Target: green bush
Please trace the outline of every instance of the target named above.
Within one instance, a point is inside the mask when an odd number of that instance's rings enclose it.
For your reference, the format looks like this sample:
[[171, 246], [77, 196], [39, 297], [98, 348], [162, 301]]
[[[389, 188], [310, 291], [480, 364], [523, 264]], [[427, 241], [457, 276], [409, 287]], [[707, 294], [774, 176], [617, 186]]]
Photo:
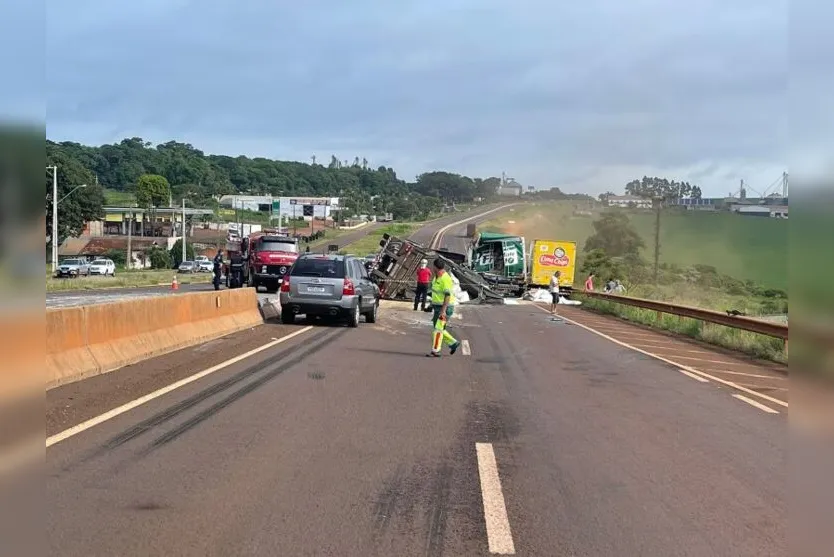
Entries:
[[105, 257], [112, 260], [117, 267], [125, 267], [126, 263], [126, 252], [122, 250], [116, 249], [110, 249], [105, 253]]
[[[172, 267], [178, 267], [182, 262], [182, 239], [178, 239], [173, 245], [170, 251], [170, 259], [172, 262]], [[194, 261], [195, 253], [192, 243], [186, 243], [186, 260], [190, 261]]]
[[152, 269], [172, 269], [173, 266], [171, 256], [169, 252], [157, 246], [154, 246], [148, 250], [147, 257]]

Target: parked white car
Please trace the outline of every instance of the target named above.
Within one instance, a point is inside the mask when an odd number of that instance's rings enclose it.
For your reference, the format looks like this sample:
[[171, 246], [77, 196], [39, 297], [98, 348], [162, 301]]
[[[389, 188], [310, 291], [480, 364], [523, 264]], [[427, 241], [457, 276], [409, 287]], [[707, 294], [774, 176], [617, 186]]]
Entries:
[[115, 276], [116, 270], [115, 263], [109, 259], [95, 259], [89, 266], [89, 274], [92, 275]]
[[197, 264], [199, 272], [213, 272], [213, 262], [207, 256], [203, 255], [199, 255], [195, 257], [195, 263]]

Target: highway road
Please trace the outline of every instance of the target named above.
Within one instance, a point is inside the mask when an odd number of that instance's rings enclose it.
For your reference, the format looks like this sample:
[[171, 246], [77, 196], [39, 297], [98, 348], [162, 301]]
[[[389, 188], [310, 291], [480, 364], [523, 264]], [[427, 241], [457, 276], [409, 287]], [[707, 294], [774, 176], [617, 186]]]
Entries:
[[[376, 325], [307, 327], [271, 324], [47, 392], [46, 541], [49, 553], [70, 556], [152, 555], [215, 556], [469, 556], [504, 554], [547, 556], [694, 556], [761, 557], [787, 554], [786, 411], [758, 397], [759, 407], [733, 396], [742, 392], [652, 356], [647, 342], [639, 352], [623, 341], [628, 330], [602, 335], [603, 326], [621, 322], [554, 320], [536, 304], [464, 305], [449, 330], [466, 342], [457, 354], [435, 359], [425, 357], [430, 343], [428, 317], [403, 304], [386, 302]], [[261, 347], [260, 351], [222, 366], [217, 364]], [[192, 377], [168, 393], [165, 385]], [[121, 407], [145, 395], [144, 404]]]
[[[210, 283], [181, 285], [178, 291], [174, 291], [168, 286], [132, 288], [118, 288], [80, 291], [48, 292], [46, 296], [46, 307], [68, 307], [84, 305], [91, 305], [145, 297], [165, 296], [180, 293], [207, 291], [214, 289]], [[411, 237], [416, 241], [428, 243], [437, 231], [448, 224], [456, 222], [484, 212], [482, 209], [470, 212], [459, 213], [430, 222]], [[377, 223], [349, 233], [333, 240], [335, 244], [345, 247], [359, 240], [382, 225]], [[452, 245], [462, 248], [465, 229], [465, 224], [446, 234], [456, 234], [452, 241]], [[491, 212], [484, 217], [473, 219], [473, 223], [493, 218], [497, 212]], [[320, 249], [325, 248], [329, 241], [317, 247]], [[269, 297], [265, 293], [259, 297]]]

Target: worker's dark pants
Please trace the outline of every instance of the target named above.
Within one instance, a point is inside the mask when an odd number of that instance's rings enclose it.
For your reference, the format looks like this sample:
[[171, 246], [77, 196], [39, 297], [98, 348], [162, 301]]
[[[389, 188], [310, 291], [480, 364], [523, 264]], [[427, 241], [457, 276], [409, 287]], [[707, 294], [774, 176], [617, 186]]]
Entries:
[[213, 285], [215, 290], [219, 290], [220, 289], [221, 279], [221, 272], [219, 271], [214, 271]]
[[426, 302], [429, 284], [422, 284], [418, 283], [416, 289], [415, 294], [414, 305], [413, 309], [416, 311], [420, 306], [420, 309], [425, 310], [426, 306]]

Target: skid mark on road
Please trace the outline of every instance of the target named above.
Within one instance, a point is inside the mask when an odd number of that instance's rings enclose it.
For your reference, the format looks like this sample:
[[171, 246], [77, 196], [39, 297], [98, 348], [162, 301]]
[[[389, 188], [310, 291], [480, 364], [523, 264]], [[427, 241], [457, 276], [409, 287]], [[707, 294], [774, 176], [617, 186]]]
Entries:
[[[310, 331], [314, 327], [306, 327], [293, 333], [270, 342], [262, 346], [233, 358], [134, 400], [47, 438], [46, 443], [47, 448], [80, 433], [98, 425], [182, 387], [248, 358], [258, 353], [278, 345]], [[202, 392], [143, 422], [109, 441], [103, 448], [109, 450], [125, 442], [172, 417], [178, 413], [200, 402], [215, 392], [219, 392], [259, 371], [259, 366], [253, 369], [246, 370]]]

